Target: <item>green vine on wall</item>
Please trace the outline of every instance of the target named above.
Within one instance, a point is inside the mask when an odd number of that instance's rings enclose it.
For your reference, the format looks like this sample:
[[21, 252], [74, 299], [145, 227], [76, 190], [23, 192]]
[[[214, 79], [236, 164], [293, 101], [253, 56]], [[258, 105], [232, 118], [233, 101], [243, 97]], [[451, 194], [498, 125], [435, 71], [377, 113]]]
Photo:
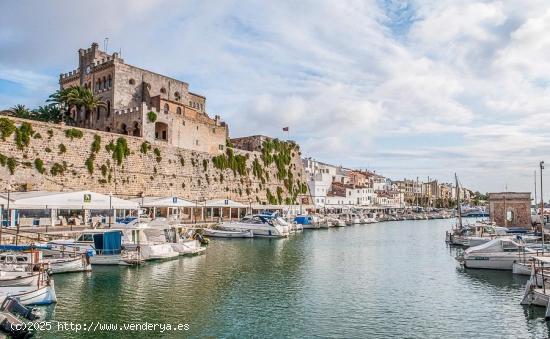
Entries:
[[161, 153], [160, 149], [156, 148], [153, 151], [154, 155], [155, 153], [157, 163], [160, 163], [162, 160]]
[[1, 117], [0, 118], [0, 138], [4, 141], [13, 134], [16, 130], [17, 129], [13, 121], [7, 118]]
[[17, 166], [17, 164], [16, 160], [12, 157], [11, 157], [7, 159], [6, 164], [11, 175], [13, 175]]
[[112, 158], [116, 161], [119, 166], [121, 165], [123, 160], [129, 155], [130, 155], [130, 150], [128, 147], [127, 140], [123, 137], [119, 137], [116, 141], [116, 143], [111, 142], [105, 146], [106, 150], [111, 153], [112, 151]]
[[89, 174], [92, 175], [94, 171], [94, 165], [95, 157], [95, 153], [91, 153], [89, 157], [86, 159], [85, 164]]
[[93, 153], [97, 153], [100, 151], [101, 147], [101, 136], [97, 134], [94, 135], [94, 140], [91, 145], [91, 152]]
[[151, 149], [151, 144], [147, 142], [143, 142], [140, 147], [140, 152], [143, 154], [147, 154]]
[[157, 114], [155, 112], [151, 111], [150, 111], [147, 113], [148, 121], [152, 123], [156, 122], [157, 118]]
[[75, 138], [79, 139], [83, 137], [83, 133], [81, 130], [74, 128], [70, 128], [72, 129], [68, 129], [65, 131], [65, 135], [66, 137], [71, 139], [72, 140]]
[[39, 158], [36, 158], [34, 162], [34, 165], [36, 169], [40, 174], [44, 174], [45, 170], [44, 166], [44, 162]]
[[233, 149], [227, 148], [225, 154], [221, 154], [212, 158], [212, 162], [215, 168], [220, 170], [231, 169], [234, 175], [238, 174], [242, 176], [247, 175], [247, 170], [246, 157], [240, 154], [234, 155]]
[[15, 133], [15, 140], [17, 147], [19, 150], [23, 150], [24, 148], [29, 146], [30, 142], [30, 138], [34, 135], [34, 131], [31, 124], [27, 122], [23, 122], [20, 126], [20, 127], [16, 129]]

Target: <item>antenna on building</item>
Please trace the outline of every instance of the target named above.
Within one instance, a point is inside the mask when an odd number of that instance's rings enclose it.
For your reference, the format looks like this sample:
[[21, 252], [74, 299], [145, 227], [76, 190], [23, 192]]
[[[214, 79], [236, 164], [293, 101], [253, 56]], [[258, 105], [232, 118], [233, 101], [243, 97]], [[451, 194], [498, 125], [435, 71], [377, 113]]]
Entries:
[[107, 52], [108, 44], [108, 42], [109, 38], [107, 37], [105, 38], [104, 39], [104, 51]]

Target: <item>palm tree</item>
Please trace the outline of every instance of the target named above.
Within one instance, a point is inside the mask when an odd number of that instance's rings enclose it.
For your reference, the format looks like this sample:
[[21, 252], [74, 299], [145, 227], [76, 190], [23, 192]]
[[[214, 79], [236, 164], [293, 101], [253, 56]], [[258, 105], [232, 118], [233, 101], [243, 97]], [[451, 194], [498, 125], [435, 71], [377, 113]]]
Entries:
[[47, 101], [52, 103], [58, 106], [60, 110], [64, 111], [62, 120], [68, 121], [66, 120], [70, 118], [70, 111], [75, 107], [76, 91], [76, 87], [71, 87], [58, 90], [54, 93], [50, 95]]
[[92, 111], [100, 107], [106, 107], [105, 103], [94, 96], [91, 90], [81, 86], [74, 86], [67, 88], [58, 90], [49, 97], [48, 101], [58, 105], [61, 108], [65, 110], [65, 116], [70, 118], [70, 112], [74, 107], [78, 112], [84, 107], [86, 114], [86, 119], [88, 119]]
[[25, 107], [25, 105], [18, 104], [8, 110], [8, 114], [15, 117], [28, 119], [31, 118], [31, 111]]
[[92, 112], [97, 109], [102, 108], [100, 107], [106, 108], [106, 103], [94, 96], [91, 90], [83, 87], [76, 87], [74, 95], [76, 95], [75, 101], [75, 105], [80, 109], [84, 107], [86, 120], [90, 118]]

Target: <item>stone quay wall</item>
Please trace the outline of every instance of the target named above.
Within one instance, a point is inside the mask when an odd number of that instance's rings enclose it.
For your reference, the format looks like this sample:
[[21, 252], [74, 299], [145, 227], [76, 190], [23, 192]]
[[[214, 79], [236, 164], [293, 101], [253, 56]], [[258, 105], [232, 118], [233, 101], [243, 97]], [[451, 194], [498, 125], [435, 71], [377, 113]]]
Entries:
[[[230, 168], [220, 169], [214, 165], [213, 156], [229, 157], [228, 153], [211, 154], [174, 147], [160, 141], [146, 143], [143, 138], [7, 117], [0, 117], [0, 134], [10, 129], [1, 125], [13, 123], [18, 130], [0, 140], [0, 191], [5, 192], [9, 184], [11, 191], [65, 191], [88, 190], [125, 197], [150, 196], [178, 196], [192, 201], [214, 199], [229, 199], [245, 203], [269, 203], [268, 195], [281, 197], [283, 201], [293, 198], [302, 203], [308, 203], [309, 194], [298, 147], [292, 151], [292, 157], [288, 169], [289, 177], [281, 178], [277, 176], [278, 170], [276, 162], [266, 165], [262, 162], [261, 153], [231, 148], [235, 156], [239, 155], [246, 167], [242, 175]], [[119, 138], [126, 141], [128, 152], [119, 165], [113, 154], [125, 148], [107, 150], [109, 144], [116, 145]], [[259, 163], [263, 172], [261, 178], [254, 174], [258, 172]], [[32, 125], [32, 136], [23, 129]], [[23, 145], [26, 136], [29, 145]], [[92, 151], [95, 140], [96, 151]], [[254, 160], [256, 169], [252, 170]]]

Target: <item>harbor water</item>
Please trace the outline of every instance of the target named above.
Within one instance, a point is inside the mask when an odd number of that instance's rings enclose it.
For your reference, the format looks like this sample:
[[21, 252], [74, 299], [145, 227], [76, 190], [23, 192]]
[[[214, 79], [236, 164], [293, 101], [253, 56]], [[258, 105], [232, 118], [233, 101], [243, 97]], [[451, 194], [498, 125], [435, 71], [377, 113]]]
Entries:
[[176, 338], [189, 337], [336, 337], [351, 338], [382, 337], [461, 338], [468, 337], [499, 338], [548, 337], [549, 327], [543, 318], [545, 309], [521, 306], [520, 302], [527, 277], [515, 276], [510, 272], [462, 269], [455, 263], [455, 251], [444, 243], [445, 232], [454, 221], [444, 220], [400, 221], [317, 230], [306, 230], [287, 239], [248, 239], [212, 240], [205, 255], [143, 265], [137, 268], [117, 267], [94, 267], [92, 273], [55, 275], [58, 304], [45, 309], [49, 320], [78, 323], [155, 323], [188, 324], [188, 331], [163, 332], [155, 331], [81, 332], [53, 330], [38, 332], [39, 337], [48, 338], [71, 337], [133, 338], [150, 337]]

